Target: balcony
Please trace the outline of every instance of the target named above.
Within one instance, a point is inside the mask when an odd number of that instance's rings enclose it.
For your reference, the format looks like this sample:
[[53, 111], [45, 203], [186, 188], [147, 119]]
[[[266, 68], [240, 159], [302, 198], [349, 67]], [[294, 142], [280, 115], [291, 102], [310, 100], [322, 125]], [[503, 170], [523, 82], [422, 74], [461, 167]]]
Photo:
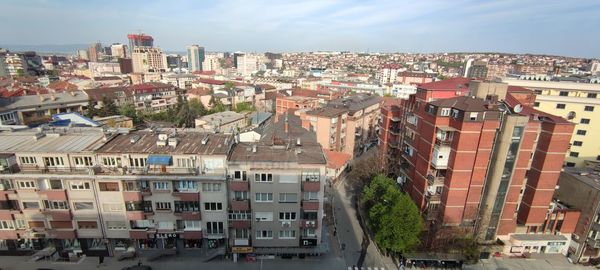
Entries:
[[143, 201], [142, 192], [138, 191], [123, 191], [123, 195], [124, 201]]
[[306, 192], [319, 192], [321, 189], [321, 183], [317, 181], [303, 181], [302, 184], [302, 190]]
[[198, 211], [176, 211], [173, 213], [177, 216], [179, 216], [184, 220], [201, 220], [201, 213]]
[[388, 142], [388, 144], [390, 148], [399, 149], [400, 143], [399, 145], [398, 141], [392, 140]]
[[158, 166], [150, 166], [146, 171], [147, 174], [166, 174], [187, 175], [198, 175], [199, 173], [199, 169], [197, 168], [174, 168]]
[[251, 226], [251, 221], [249, 220], [230, 220], [230, 224], [233, 229], [249, 229]]
[[250, 207], [249, 200], [236, 200], [234, 199], [230, 201], [230, 206], [231, 210], [238, 211], [245, 211], [250, 210]]
[[249, 246], [249, 239], [234, 239], [234, 246]]
[[230, 191], [249, 191], [249, 185], [248, 181], [230, 181], [229, 184]]
[[399, 135], [400, 133], [400, 129], [398, 128], [391, 128], [390, 127], [389, 132], [394, 135]]
[[71, 221], [72, 219], [72, 215], [70, 211], [70, 210], [43, 209], [42, 212], [46, 216], [51, 218], [51, 220], [56, 221]]
[[152, 195], [152, 191], [151, 191], [150, 187], [143, 187], [141, 188], [140, 189], [141, 195], [144, 196], [150, 196]]
[[100, 167], [54, 167], [34, 165], [20, 165], [20, 171], [24, 173], [51, 173], [74, 174], [86, 174], [91, 173], [95, 174], [95, 173], [100, 171]]
[[439, 139], [441, 138], [436, 138], [435, 143], [436, 145], [441, 146], [447, 146], [451, 145], [452, 141], [452, 139], [450, 138], [445, 138]]
[[444, 185], [445, 177], [446, 176], [435, 176], [431, 173], [427, 175], [428, 186], [435, 186]]
[[73, 229], [50, 229], [46, 231], [46, 234], [48, 238], [61, 239], [75, 239], [77, 238], [77, 234], [75, 230]]
[[185, 191], [178, 191], [176, 188], [171, 195], [179, 197], [179, 200], [182, 201], [199, 201], [200, 199], [200, 195], [198, 192], [198, 191], [189, 192]]
[[319, 210], [319, 201], [307, 201], [303, 200], [302, 203], [302, 209], [305, 210]]
[[300, 225], [301, 228], [317, 228], [318, 226], [318, 220], [301, 220]]
[[430, 203], [433, 202], [440, 202], [441, 200], [441, 193], [434, 192], [434, 193], [428, 191], [426, 194], [426, 198]]
[[138, 210], [140, 211], [126, 211], [127, 219], [130, 220], [143, 220], [145, 217], [144, 211]]
[[38, 193], [39, 194], [43, 197], [45, 196], [48, 200], [61, 201], [67, 201], [67, 194], [65, 189], [48, 189], [46, 190], [39, 190]]
[[446, 146], [438, 146], [436, 145], [433, 150], [431, 162], [431, 165], [436, 169], [446, 169], [448, 165], [448, 163], [450, 152], [450, 147]]

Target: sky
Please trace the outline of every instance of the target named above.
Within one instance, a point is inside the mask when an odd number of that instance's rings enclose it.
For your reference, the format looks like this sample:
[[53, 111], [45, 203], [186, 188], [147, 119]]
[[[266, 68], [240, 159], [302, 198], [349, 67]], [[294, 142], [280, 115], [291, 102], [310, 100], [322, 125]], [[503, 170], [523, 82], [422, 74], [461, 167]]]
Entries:
[[169, 51], [184, 51], [187, 45], [198, 44], [210, 51], [247, 51], [266, 52], [331, 51], [384, 52], [498, 52], [548, 54], [584, 57], [600, 57], [600, 0], [496, 0], [418, 0], [413, 1], [395, 0], [159, 0], [99, 0], [1, 0], [0, 43], [27, 45], [85, 44], [97, 41], [107, 44], [119, 42], [127, 43], [126, 34], [141, 32], [154, 36], [155, 45]]

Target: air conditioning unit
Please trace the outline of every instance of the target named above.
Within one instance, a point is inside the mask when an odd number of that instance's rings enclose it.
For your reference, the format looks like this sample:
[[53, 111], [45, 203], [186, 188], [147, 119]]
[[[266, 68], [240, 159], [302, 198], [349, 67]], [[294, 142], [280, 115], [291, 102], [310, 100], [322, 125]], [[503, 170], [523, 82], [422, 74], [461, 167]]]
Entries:
[[4, 165], [0, 165], [0, 172], [5, 171], [6, 167]]
[[291, 222], [289, 221], [285, 221], [281, 222], [282, 227], [283, 227], [287, 228], [291, 226]]

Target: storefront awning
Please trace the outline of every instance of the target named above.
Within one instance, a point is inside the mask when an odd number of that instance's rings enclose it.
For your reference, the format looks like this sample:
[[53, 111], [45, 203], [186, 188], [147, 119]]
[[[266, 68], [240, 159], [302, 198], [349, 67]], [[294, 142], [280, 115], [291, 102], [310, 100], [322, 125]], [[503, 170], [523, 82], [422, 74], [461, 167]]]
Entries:
[[147, 162], [148, 165], [163, 165], [167, 166], [172, 164], [171, 163], [172, 157], [167, 155], [149, 155]]

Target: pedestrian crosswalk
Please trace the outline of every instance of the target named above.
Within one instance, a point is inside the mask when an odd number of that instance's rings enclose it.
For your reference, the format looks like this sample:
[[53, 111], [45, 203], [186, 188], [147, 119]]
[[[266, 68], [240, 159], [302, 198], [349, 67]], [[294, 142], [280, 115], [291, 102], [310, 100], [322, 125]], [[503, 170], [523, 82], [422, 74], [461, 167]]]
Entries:
[[348, 266], [348, 270], [385, 270], [385, 268], [383, 267], [356, 267]]

